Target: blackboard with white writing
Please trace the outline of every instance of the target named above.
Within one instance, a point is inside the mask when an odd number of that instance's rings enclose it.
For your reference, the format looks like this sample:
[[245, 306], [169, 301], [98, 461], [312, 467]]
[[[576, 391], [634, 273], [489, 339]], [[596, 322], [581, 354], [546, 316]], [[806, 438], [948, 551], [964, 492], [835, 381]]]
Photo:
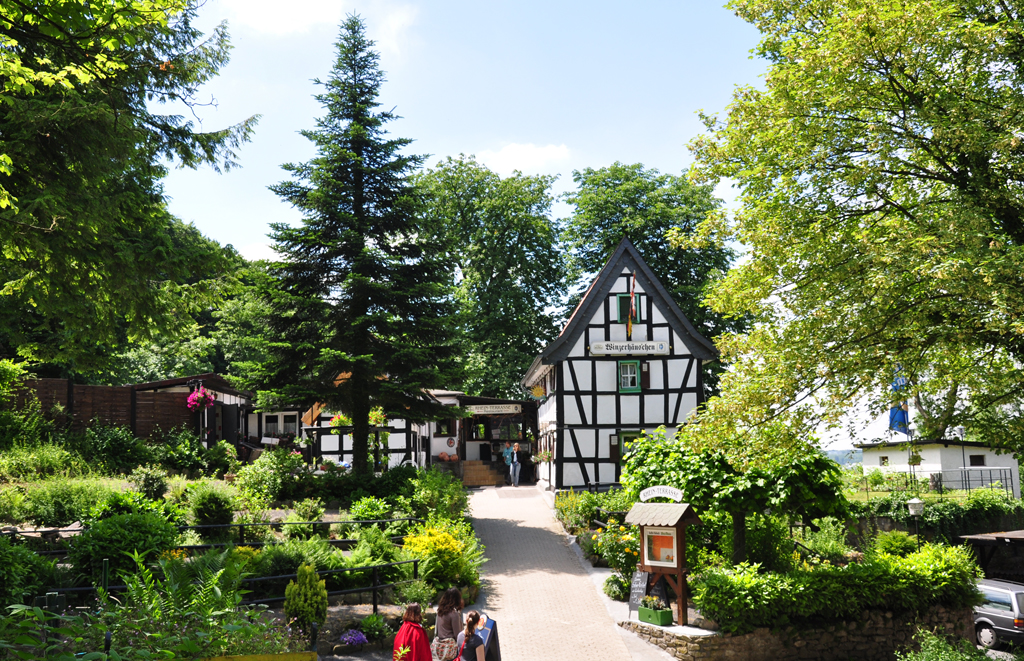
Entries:
[[649, 572], [636, 571], [633, 576], [629, 600], [629, 610], [632, 611], [638, 609], [644, 596], [646, 596], [649, 577]]

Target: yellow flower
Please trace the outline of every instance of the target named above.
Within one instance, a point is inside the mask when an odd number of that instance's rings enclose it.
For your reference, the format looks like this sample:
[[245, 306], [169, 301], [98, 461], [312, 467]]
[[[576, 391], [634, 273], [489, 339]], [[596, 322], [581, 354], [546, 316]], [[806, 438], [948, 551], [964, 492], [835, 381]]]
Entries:
[[621, 533], [621, 531], [625, 531], [625, 527], [621, 525], [619, 529]]
[[592, 536], [592, 540], [597, 539], [597, 535], [595, 534], [593, 535]]

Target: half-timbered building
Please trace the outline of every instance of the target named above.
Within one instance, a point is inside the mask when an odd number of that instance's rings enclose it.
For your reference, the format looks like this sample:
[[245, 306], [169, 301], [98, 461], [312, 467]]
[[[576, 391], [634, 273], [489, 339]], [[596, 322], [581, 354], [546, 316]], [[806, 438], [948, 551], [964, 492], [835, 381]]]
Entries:
[[551, 489], [619, 482], [623, 446], [644, 432], [665, 426], [670, 435], [703, 400], [702, 364], [719, 356], [713, 344], [696, 330], [627, 238], [622, 241], [591, 285], [558, 337], [535, 359], [521, 383], [538, 401], [539, 450], [551, 452], [551, 461], [539, 466], [539, 476]]

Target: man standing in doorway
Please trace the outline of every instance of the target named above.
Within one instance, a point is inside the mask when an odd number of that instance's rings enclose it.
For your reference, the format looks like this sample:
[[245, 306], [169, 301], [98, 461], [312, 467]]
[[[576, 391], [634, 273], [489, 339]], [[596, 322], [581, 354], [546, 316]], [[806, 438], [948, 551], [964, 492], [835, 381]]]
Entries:
[[504, 449], [502, 453], [506, 468], [505, 469], [505, 481], [506, 485], [511, 485], [511, 468], [513, 451], [510, 442], [506, 440]]

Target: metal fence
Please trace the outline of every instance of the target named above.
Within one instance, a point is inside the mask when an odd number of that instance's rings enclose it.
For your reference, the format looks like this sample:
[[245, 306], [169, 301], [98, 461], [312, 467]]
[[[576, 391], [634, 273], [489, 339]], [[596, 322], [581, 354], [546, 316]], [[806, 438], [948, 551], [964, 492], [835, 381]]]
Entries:
[[937, 493], [941, 498], [944, 493], [953, 490], [969, 491], [981, 489], [994, 489], [1001, 490], [1012, 498], [1016, 494], [1012, 468], [1003, 467], [971, 467], [939, 471], [916, 471], [902, 472], [888, 471], [865, 475], [859, 480], [860, 490], [870, 493], [901, 491], [917, 493]]

